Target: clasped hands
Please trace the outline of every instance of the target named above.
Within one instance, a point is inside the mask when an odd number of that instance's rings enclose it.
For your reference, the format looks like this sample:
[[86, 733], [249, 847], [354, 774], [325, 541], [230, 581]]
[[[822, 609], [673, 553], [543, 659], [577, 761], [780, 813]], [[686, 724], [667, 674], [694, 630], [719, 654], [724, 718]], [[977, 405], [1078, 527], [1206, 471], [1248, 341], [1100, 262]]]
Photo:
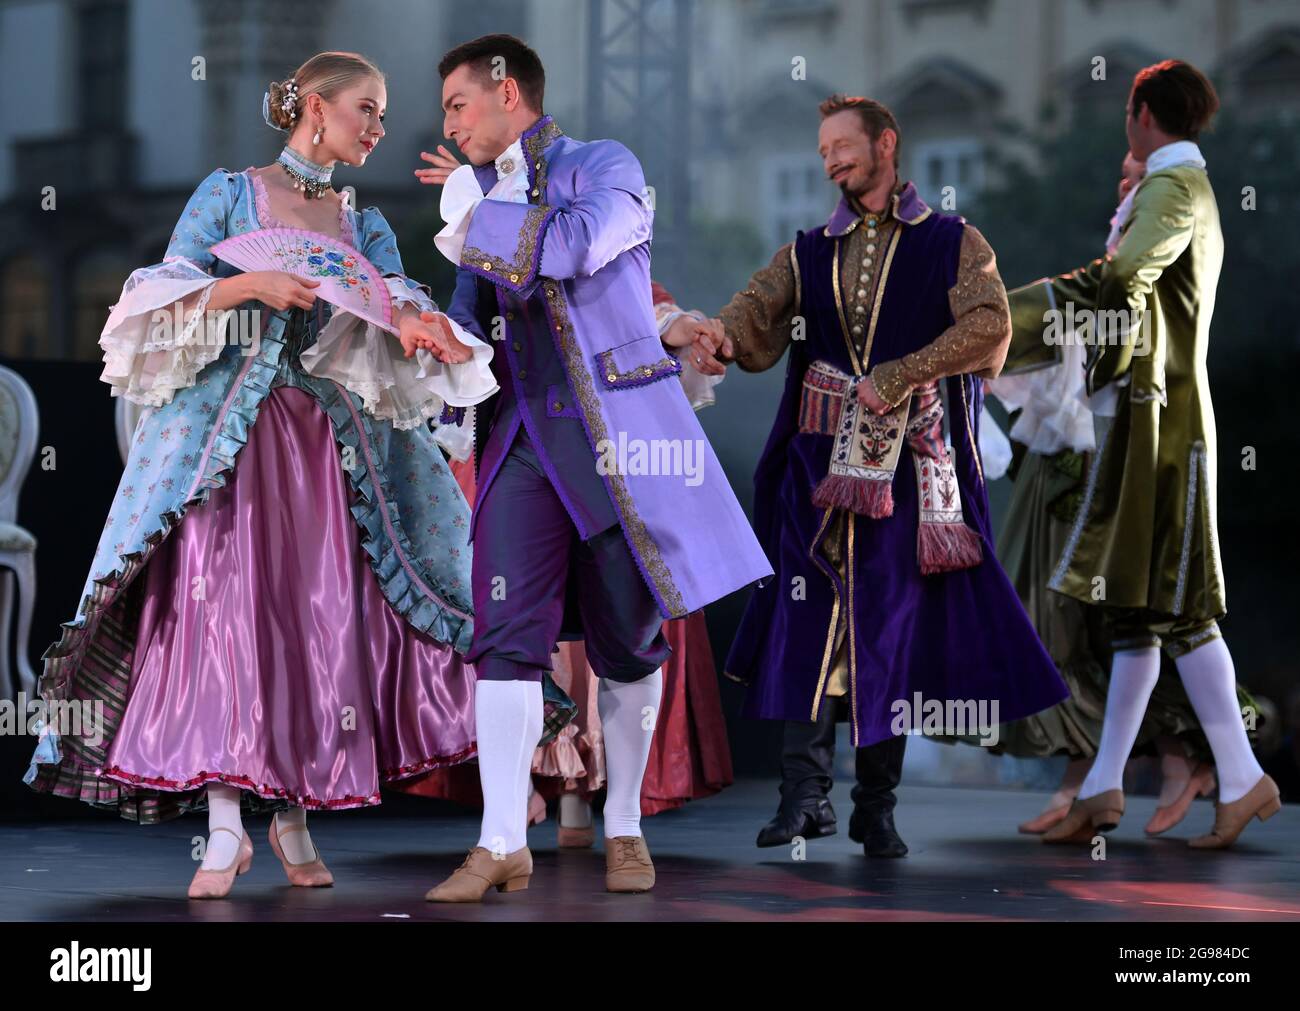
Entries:
[[473, 355], [472, 349], [458, 340], [448, 318], [441, 312], [418, 312], [410, 311], [400, 317], [399, 324], [399, 339], [406, 358], [413, 358], [418, 348], [428, 350], [441, 362], [448, 364], [460, 364], [470, 361]]
[[[686, 314], [675, 319], [662, 336], [665, 346], [690, 349], [682, 354], [689, 359], [697, 371], [705, 375], [721, 375], [725, 373], [727, 363], [734, 359], [734, 346], [720, 319], [697, 319]], [[880, 396], [870, 376], [857, 387], [857, 398], [871, 411], [878, 415], [887, 414], [891, 408]]]

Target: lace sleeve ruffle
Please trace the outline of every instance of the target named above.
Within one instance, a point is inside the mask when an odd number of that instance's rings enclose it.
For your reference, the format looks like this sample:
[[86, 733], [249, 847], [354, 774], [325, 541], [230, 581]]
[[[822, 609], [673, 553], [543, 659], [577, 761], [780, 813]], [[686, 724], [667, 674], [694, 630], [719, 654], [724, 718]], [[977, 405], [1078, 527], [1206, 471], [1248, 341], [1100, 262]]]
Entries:
[[[451, 366], [438, 361], [430, 352], [420, 349], [412, 359], [406, 358], [397, 337], [349, 313], [337, 310], [318, 336], [316, 343], [299, 356], [303, 369], [315, 377], [336, 381], [362, 399], [364, 409], [377, 419], [390, 421], [396, 429], [413, 429], [441, 413], [443, 406], [468, 407], [485, 399], [498, 389], [490, 368], [493, 349], [451, 320], [458, 339], [473, 349], [471, 361]], [[426, 290], [403, 277], [391, 276], [384, 278], [392, 297], [395, 312], [405, 305], [414, 305], [419, 311], [439, 312]]]
[[[221, 355], [228, 316], [214, 313], [210, 322], [205, 323], [207, 303], [217, 279], [186, 258], [170, 258], [163, 263], [135, 270], [125, 282], [122, 295], [112, 310], [98, 343], [104, 353], [104, 368], [100, 378], [111, 385], [113, 394], [145, 406], [161, 406], [171, 401], [176, 391], [194, 385], [198, 372]], [[178, 304], [184, 305], [177, 319]]]

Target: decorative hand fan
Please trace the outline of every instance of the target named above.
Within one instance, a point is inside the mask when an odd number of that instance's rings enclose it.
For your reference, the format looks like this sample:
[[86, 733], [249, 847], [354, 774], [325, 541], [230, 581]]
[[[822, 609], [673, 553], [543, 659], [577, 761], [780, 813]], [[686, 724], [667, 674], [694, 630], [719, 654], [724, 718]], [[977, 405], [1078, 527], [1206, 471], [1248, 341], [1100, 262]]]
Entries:
[[317, 296], [335, 306], [394, 334], [398, 332], [393, 323], [391, 296], [380, 272], [360, 253], [342, 241], [309, 230], [286, 228], [271, 228], [252, 231], [220, 241], [212, 247], [213, 254], [242, 271], [284, 271], [321, 283], [315, 291]]

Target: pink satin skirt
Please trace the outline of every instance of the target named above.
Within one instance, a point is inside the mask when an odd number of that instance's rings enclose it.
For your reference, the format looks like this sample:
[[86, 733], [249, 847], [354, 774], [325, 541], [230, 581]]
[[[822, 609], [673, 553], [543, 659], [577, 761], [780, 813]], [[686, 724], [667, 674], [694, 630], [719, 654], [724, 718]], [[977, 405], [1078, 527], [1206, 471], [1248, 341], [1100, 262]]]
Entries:
[[157, 551], [140, 578], [145, 584], [128, 702], [102, 775], [119, 782], [169, 791], [189, 791], [217, 781], [307, 808], [346, 808], [379, 803], [379, 784], [462, 761], [474, 755], [474, 673], [452, 649], [413, 627], [389, 605], [363, 551], [329, 419], [309, 394], [287, 385], [269, 393], [228, 483], [190, 511]]

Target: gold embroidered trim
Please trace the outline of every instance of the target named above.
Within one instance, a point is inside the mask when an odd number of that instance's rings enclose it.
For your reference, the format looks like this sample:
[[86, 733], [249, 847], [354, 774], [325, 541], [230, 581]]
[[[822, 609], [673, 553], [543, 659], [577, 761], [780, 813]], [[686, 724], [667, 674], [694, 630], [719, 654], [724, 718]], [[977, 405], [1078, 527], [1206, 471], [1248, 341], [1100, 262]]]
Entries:
[[534, 269], [534, 258], [540, 238], [541, 227], [551, 209], [546, 204], [529, 207], [522, 224], [518, 243], [512, 261], [507, 262], [477, 247], [465, 247], [462, 252], [461, 265], [474, 268], [497, 276], [513, 285], [519, 285], [530, 278]]
[[[583, 412], [593, 442], [598, 445], [610, 441], [593, 381], [577, 342], [565, 299], [557, 281], [548, 281], [544, 287], [561, 353], [565, 362], [570, 382]], [[615, 472], [608, 475], [609, 486], [614, 496], [626, 536], [630, 539], [648, 577], [653, 583], [660, 597], [674, 618], [686, 616], [687, 611], [682, 598], [655, 542], [637, 512], [623, 476]]]
[[525, 144], [528, 169], [532, 182], [529, 193], [529, 203], [538, 203], [546, 191], [548, 172], [548, 161], [542, 154], [550, 144], [563, 135], [563, 131], [551, 119], [535, 134], [527, 139]]
[[982, 485], [986, 484], [979, 452], [975, 439], [970, 412], [965, 389], [965, 375], [958, 377], [961, 392], [966, 431], [976, 465], [978, 474]]
[[876, 282], [875, 298], [872, 306], [871, 317], [862, 361], [869, 367], [870, 361], [870, 355], [880, 315], [880, 310], [895, 251], [902, 234], [902, 228], [895, 228], [891, 237], [890, 242], [880, 274]]
[[832, 279], [835, 302], [842, 333], [849, 352], [850, 361], [856, 375], [861, 376], [862, 370], [855, 346], [851, 338], [845, 315], [840, 282], [840, 256], [841, 238], [836, 238], [833, 253], [833, 266]]
[[850, 706], [854, 747], [860, 746], [860, 736], [857, 717], [856, 688], [856, 626], [854, 604], [854, 535], [857, 515], [846, 510], [845, 513], [848, 525], [847, 546], [848, 613], [847, 617], [848, 633]]
[[[819, 712], [823, 692], [831, 660], [838, 623], [840, 606], [839, 593], [832, 577], [832, 588], [835, 593], [835, 597], [825, 645], [819, 678], [813, 701], [811, 719], [816, 720]], [[824, 514], [822, 522], [817, 533], [814, 537], [808, 552], [811, 561], [824, 572], [826, 571], [820, 564], [815, 553], [819, 542], [834, 511], [829, 507]]]

